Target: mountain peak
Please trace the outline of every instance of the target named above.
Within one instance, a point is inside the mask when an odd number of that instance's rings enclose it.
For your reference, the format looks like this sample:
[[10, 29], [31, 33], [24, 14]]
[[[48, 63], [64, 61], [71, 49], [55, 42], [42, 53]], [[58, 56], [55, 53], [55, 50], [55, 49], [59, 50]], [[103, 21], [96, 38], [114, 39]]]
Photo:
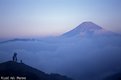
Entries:
[[91, 29], [98, 30], [103, 28], [94, 23], [89, 21], [90, 22], [84, 22], [75, 28], [79, 28], [85, 30], [91, 30], [89, 29], [93, 30]]
[[97, 31], [102, 30], [103, 30], [103, 28], [92, 22], [88, 21], [89, 22], [84, 22], [82, 23], [74, 29], [64, 34], [64, 36], [72, 36], [80, 34], [89, 34], [89, 35]]

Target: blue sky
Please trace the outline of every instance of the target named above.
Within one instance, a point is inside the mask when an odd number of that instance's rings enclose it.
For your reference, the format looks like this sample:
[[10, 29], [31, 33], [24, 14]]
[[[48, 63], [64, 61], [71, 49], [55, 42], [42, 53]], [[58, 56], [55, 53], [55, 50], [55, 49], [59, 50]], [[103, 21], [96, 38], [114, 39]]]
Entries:
[[81, 23], [85, 21], [91, 21], [101, 26], [106, 29], [116, 32], [121, 33], [121, 0], [0, 0], [0, 38], [15, 38], [32, 37], [49, 36], [53, 36], [62, 34], [74, 28]]

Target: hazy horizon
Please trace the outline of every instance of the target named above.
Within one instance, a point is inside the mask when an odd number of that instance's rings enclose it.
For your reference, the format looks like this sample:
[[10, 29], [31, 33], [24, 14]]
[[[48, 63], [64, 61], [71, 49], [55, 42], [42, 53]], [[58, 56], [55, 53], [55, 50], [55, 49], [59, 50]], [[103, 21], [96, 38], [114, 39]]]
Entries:
[[30, 38], [34, 37], [36, 38], [40, 37], [53, 36], [57, 36], [73, 29], [77, 26], [83, 22], [87, 21], [91, 21], [104, 28], [105, 29], [109, 30], [114, 32], [121, 33], [121, 22], [120, 24], [121, 19], [120, 15], [121, 13], [120, 9], [121, 5], [121, 1], [119, 0], [65, 0], [40, 0], [22, 0], [18, 1], [14, 0], [1, 0], [0, 3], [0, 12], [1, 10], [0, 17], [0, 39], [2, 40], [16, 38]]

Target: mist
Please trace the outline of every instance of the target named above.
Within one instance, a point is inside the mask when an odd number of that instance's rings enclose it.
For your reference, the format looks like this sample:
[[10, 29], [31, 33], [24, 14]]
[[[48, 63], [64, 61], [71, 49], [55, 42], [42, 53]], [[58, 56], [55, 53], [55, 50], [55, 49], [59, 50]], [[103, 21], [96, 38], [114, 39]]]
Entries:
[[0, 43], [0, 62], [9, 61], [7, 60], [12, 60], [13, 53], [16, 52], [18, 53], [18, 62], [23, 59], [23, 63], [25, 63], [40, 70], [44, 71], [48, 73], [59, 73], [73, 78], [76, 80], [81, 80], [79, 79], [87, 80], [94, 79], [92, 80], [102, 79], [106, 76], [121, 70], [121, 61], [120, 63], [121, 57], [121, 37], [119, 36], [114, 36], [106, 37], [108, 36], [84, 37], [75, 36], [73, 37], [56, 37], [43, 39], [35, 40], [30, 40], [24, 41], [17, 39], [19, 40], [9, 41], [4, 43]]

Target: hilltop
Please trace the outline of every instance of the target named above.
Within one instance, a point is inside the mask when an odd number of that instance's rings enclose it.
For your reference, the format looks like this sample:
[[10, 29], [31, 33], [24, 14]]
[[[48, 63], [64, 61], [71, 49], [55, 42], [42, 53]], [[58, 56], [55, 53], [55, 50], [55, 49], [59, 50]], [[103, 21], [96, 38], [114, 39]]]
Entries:
[[9, 78], [9, 79], [13, 77], [16, 79], [14, 80], [19, 80], [17, 79], [24, 80], [72, 80], [72, 79], [65, 76], [63, 76], [59, 74], [53, 74], [55, 73], [49, 74], [45, 73], [34, 68], [23, 63], [20, 63], [12, 61], [7, 61], [9, 62], [0, 63], [0, 75], [2, 80], [6, 79], [4, 78]]

